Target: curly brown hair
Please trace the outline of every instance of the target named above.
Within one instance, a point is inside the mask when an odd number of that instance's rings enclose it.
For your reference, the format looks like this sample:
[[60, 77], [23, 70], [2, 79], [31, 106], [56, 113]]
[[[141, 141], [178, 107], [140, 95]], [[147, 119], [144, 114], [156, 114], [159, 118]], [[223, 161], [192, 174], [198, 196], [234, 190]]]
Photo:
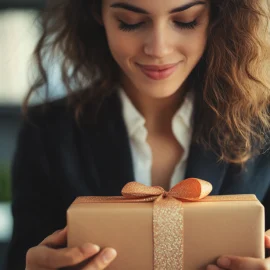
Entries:
[[[210, 0], [211, 12], [207, 46], [204, 55], [187, 80], [189, 87], [193, 87], [196, 92], [195, 109], [196, 107], [193, 141], [199, 143], [212, 150], [224, 161], [242, 165], [249, 159], [267, 149], [269, 137], [270, 123], [269, 99], [270, 95], [270, 75], [269, 8], [269, 0]], [[103, 99], [110, 95], [119, 83], [120, 69], [114, 60], [109, 49], [104, 28], [98, 21], [101, 15], [101, 0], [49, 0], [46, 9], [42, 15], [42, 25], [43, 33], [37, 45], [35, 53], [40, 75], [28, 93], [23, 106], [26, 112], [31, 95], [46, 86], [48, 92], [48, 81], [43, 59], [49, 53], [61, 60], [62, 79], [67, 90], [70, 103], [74, 106], [77, 120], [89, 102], [95, 101], [91, 104], [102, 104]]]

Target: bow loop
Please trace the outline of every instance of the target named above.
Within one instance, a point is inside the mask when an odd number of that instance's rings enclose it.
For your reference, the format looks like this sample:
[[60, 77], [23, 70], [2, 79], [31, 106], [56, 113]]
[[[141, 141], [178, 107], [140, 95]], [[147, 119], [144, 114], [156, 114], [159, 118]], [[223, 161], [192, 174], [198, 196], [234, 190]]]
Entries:
[[175, 198], [190, 201], [197, 201], [202, 199], [206, 197], [211, 193], [212, 189], [212, 185], [208, 182], [200, 179], [194, 178], [191, 178], [184, 180], [174, 186], [169, 192], [170, 195]]
[[136, 182], [130, 182], [126, 184], [122, 190], [122, 195], [127, 198], [143, 198], [163, 195], [163, 197], [173, 197], [180, 200], [197, 201], [204, 198], [209, 195], [212, 190], [212, 186], [209, 182], [195, 178], [191, 178], [184, 180], [179, 183], [172, 188], [168, 193], [162, 187], [158, 186], [147, 186], [143, 184]]
[[165, 191], [162, 187], [158, 186], [150, 186], [150, 187], [140, 183], [136, 182], [128, 182], [123, 188], [121, 192], [124, 197], [129, 198], [142, 198], [154, 196], [158, 196], [164, 193]]

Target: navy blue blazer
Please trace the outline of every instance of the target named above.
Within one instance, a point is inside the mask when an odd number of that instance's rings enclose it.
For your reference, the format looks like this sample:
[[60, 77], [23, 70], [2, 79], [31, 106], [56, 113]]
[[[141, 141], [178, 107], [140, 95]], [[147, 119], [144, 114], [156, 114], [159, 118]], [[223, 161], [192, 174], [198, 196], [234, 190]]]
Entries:
[[[90, 121], [91, 110], [86, 111], [78, 126], [74, 117], [73, 110], [66, 107], [66, 99], [51, 102], [45, 112], [40, 107], [36, 107], [31, 110], [30, 117], [31, 122], [24, 120], [18, 139], [17, 148], [14, 158], [12, 169], [12, 179], [14, 230], [8, 253], [6, 270], [25, 270], [25, 254], [29, 248], [38, 244], [47, 236], [56, 230], [66, 226], [66, 210], [77, 196], [95, 195], [100, 196], [120, 196], [122, 187], [128, 182], [134, 181], [134, 176], [129, 141], [121, 110], [121, 103], [117, 95], [114, 94], [104, 102], [96, 123]], [[185, 178], [194, 177], [203, 179], [212, 183], [213, 187], [212, 195], [223, 194], [256, 194], [259, 200], [264, 204], [266, 212], [266, 227], [270, 229], [270, 154], [266, 152], [248, 161], [246, 168], [241, 171], [238, 166], [223, 162], [217, 163], [218, 158], [213, 152], [204, 150], [202, 146], [192, 143]]]

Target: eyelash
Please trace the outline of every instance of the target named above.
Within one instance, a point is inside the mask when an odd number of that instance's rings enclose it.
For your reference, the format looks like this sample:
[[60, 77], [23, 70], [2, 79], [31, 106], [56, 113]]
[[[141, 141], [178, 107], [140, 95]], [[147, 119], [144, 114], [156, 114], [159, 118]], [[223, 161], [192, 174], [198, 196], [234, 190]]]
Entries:
[[[126, 32], [134, 31], [140, 28], [144, 23], [145, 22], [141, 22], [137, 24], [127, 24], [124, 22], [120, 20], [118, 21], [120, 22], [119, 29]], [[186, 29], [191, 30], [195, 28], [198, 24], [196, 20], [196, 18], [194, 21], [187, 23], [178, 22], [176, 21], [174, 22], [176, 26], [182, 29]]]

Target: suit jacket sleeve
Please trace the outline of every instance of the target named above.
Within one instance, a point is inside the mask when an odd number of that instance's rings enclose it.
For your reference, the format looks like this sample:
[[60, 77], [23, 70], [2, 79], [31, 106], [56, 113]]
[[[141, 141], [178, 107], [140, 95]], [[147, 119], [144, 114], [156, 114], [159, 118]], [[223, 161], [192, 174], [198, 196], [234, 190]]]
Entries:
[[32, 247], [37, 245], [46, 237], [61, 226], [64, 227], [65, 225], [63, 221], [59, 219], [57, 197], [52, 187], [53, 183], [50, 182], [50, 173], [49, 168], [44, 151], [44, 144], [42, 138], [42, 128], [38, 125], [36, 125], [26, 122], [22, 126], [18, 137], [17, 148], [14, 157], [12, 168], [12, 212], [14, 221], [12, 238], [10, 243], [5, 266], [6, 270], [25, 270], [25, 261], [27, 250]]
[[[268, 183], [270, 182], [270, 143], [268, 143], [265, 148], [261, 157], [263, 157], [263, 162], [261, 162], [262, 165], [257, 168], [258, 172], [261, 172], [266, 171], [265, 176], [262, 180], [262, 181], [266, 181]], [[262, 203], [264, 205], [265, 209], [265, 230], [269, 230], [270, 228], [270, 185], [268, 184], [268, 188], [267, 188], [264, 190], [265, 194], [263, 198]], [[269, 138], [270, 138], [270, 133], [266, 136]], [[270, 253], [268, 250], [268, 254], [270, 257]]]
[[[270, 228], [270, 188], [269, 188], [265, 197], [263, 201], [263, 204], [265, 208], [265, 224], [266, 230], [269, 230]], [[270, 256], [270, 253], [269, 254]]]

